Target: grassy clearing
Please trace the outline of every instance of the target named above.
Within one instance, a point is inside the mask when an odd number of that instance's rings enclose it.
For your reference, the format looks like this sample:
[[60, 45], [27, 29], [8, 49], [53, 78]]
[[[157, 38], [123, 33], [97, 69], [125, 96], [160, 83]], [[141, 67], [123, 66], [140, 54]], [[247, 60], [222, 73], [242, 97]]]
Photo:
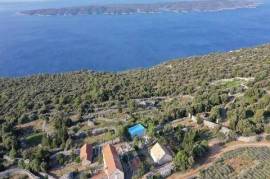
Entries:
[[78, 171], [82, 171], [86, 169], [86, 167], [81, 165], [81, 163], [77, 163], [73, 162], [71, 163], [70, 163], [60, 168], [55, 169], [50, 171], [50, 172], [58, 177], [60, 177], [66, 174], [67, 173], [73, 172], [77, 170]]
[[17, 129], [32, 128], [35, 130], [40, 130], [42, 129], [43, 121], [44, 120], [39, 119], [37, 120], [36, 120], [26, 123], [22, 124], [18, 124], [16, 127]]
[[246, 81], [238, 79], [223, 79], [225, 80], [220, 80], [214, 83], [214, 85], [219, 86], [223, 89], [226, 89], [239, 88], [241, 84], [246, 84]]
[[240, 86], [242, 82], [239, 80], [232, 80], [234, 81], [229, 81], [221, 85], [223, 88], [236, 88]]
[[114, 135], [113, 136], [111, 132], [109, 132], [96, 136], [90, 136], [84, 139], [84, 143], [90, 143], [94, 144], [97, 143], [101, 143], [112, 140], [115, 138]]
[[6, 177], [9, 179], [28, 179], [29, 178], [28, 175], [24, 174], [21, 174], [18, 173], [14, 174], [10, 175], [12, 176]]
[[38, 133], [28, 136], [25, 138], [28, 145], [32, 146], [37, 145], [41, 143], [43, 133]]

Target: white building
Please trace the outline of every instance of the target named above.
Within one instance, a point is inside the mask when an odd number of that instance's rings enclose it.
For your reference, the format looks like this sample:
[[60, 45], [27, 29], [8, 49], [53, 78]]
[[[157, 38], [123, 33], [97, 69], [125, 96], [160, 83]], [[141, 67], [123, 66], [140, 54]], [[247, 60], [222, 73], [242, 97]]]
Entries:
[[158, 143], [157, 143], [151, 148], [150, 153], [150, 154], [155, 163], [159, 164], [160, 165], [167, 163], [171, 161], [172, 161], [172, 157], [169, 153], [167, 149], [162, 146]]

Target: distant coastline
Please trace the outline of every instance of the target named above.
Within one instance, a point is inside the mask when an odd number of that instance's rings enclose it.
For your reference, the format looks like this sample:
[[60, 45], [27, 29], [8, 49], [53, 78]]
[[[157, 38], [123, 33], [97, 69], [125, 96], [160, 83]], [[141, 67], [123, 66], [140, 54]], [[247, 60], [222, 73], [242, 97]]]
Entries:
[[194, 1], [172, 2], [163, 3], [143, 4], [121, 4], [99, 5], [83, 6], [77, 7], [55, 8], [43, 9], [27, 10], [19, 12], [19, 14], [26, 15], [51, 16], [57, 16], [78, 15], [124, 15], [135, 14], [144, 13], [142, 14], [156, 13], [171, 12], [176, 13], [199, 12], [209, 12], [216, 11], [231, 10], [243, 8], [255, 8], [261, 4], [257, 1], [231, 0], [206, 0], [202, 1]]

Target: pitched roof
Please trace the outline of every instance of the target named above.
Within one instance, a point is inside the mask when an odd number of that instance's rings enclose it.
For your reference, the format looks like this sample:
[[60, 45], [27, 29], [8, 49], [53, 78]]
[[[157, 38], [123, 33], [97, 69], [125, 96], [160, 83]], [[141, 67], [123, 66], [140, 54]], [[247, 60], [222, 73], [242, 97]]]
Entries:
[[158, 143], [157, 143], [151, 148], [150, 153], [151, 151], [151, 156], [158, 160], [160, 160], [165, 156], [163, 155], [169, 154], [169, 153], [166, 148], [165, 148]]
[[107, 145], [103, 146], [103, 157], [104, 163], [106, 168], [105, 169], [107, 174], [109, 175], [113, 173], [117, 170], [123, 171], [121, 163], [116, 150], [115, 147], [109, 144], [105, 144]]
[[90, 144], [85, 144], [81, 147], [80, 152], [80, 158], [84, 160], [87, 160], [92, 161], [92, 145]]

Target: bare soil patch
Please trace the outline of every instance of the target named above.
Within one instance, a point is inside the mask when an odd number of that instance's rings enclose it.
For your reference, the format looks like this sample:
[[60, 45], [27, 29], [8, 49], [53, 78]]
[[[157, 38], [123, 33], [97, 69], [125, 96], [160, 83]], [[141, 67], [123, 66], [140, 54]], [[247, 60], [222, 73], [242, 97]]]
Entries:
[[236, 174], [237, 172], [237, 175], [240, 171], [251, 166], [252, 164], [253, 166], [253, 161], [249, 158], [245, 156], [238, 156], [240, 157], [236, 157], [225, 161], [225, 163], [233, 168]]

